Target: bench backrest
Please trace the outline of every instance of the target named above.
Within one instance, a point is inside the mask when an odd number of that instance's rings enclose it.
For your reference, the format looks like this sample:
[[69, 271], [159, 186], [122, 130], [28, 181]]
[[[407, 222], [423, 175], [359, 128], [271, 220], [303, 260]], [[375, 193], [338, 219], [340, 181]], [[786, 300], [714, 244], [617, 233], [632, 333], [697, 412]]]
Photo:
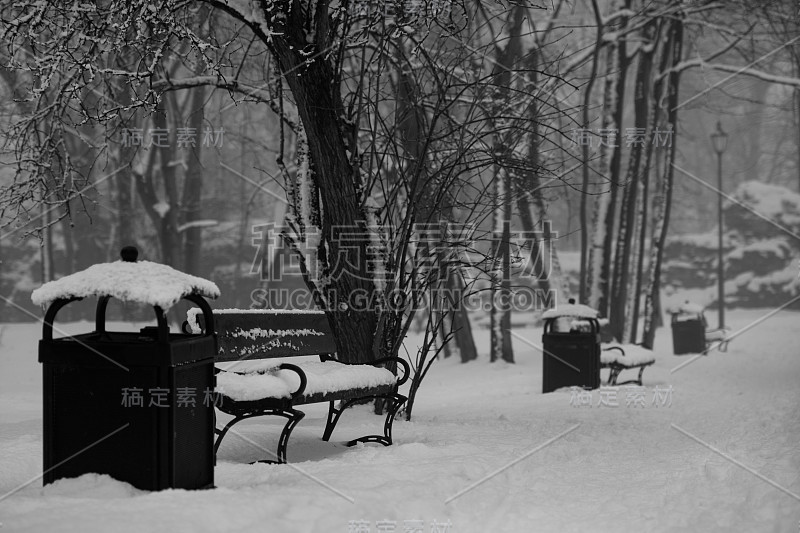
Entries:
[[[217, 333], [218, 353], [214, 360], [222, 362], [256, 359], [282, 358], [296, 356], [319, 355], [333, 355], [336, 351], [335, 341], [325, 313], [320, 311], [258, 310], [230, 310], [213, 310], [215, 328]], [[195, 315], [200, 327], [204, 327], [201, 314]]]

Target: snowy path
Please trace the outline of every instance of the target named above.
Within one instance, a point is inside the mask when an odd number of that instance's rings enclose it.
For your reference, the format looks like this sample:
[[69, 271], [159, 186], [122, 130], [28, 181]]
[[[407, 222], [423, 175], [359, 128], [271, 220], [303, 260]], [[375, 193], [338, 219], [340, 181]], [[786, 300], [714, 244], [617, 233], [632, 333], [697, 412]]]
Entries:
[[[618, 407], [597, 406], [601, 393], [594, 391], [592, 407], [573, 407], [569, 390], [541, 395], [541, 353], [516, 339], [517, 365], [490, 364], [484, 359], [464, 366], [450, 360], [435, 364], [418, 397], [413, 421], [395, 423], [395, 447], [360, 446], [352, 449], [319, 440], [325, 411], [314, 405], [291, 438], [288, 457], [295, 467], [245, 463], [266, 456], [252, 444], [232, 436], [223, 446], [216, 472], [216, 491], [144, 493], [106, 477], [90, 475], [42, 488], [39, 480], [0, 501], [1, 531], [187, 531], [351, 531], [354, 520], [376, 532], [381, 519], [392, 521], [400, 533], [416, 519], [426, 533], [437, 524], [450, 523], [449, 531], [797, 531], [800, 514], [800, 386], [798, 313], [783, 312], [737, 339], [726, 354], [714, 353], [670, 374], [670, 370], [688, 358], [672, 356], [669, 330], [659, 331], [656, 365], [645, 370], [645, 407], [625, 407], [628, 389], [619, 388]], [[35, 356], [40, 330], [36, 325], [7, 325], [0, 343], [0, 497], [41, 473], [40, 369]], [[381, 423], [363, 408], [344, 417], [333, 439], [345, 440]], [[269, 426], [274, 440], [275, 422], [243, 422], [241, 433], [273, 449], [259, 429]], [[734, 311], [729, 319], [734, 327], [743, 327], [766, 311]], [[671, 406], [652, 405], [655, 386], [664, 389], [672, 385]], [[519, 329], [514, 332], [539, 345], [541, 330]], [[452, 500], [456, 495], [515, 460], [514, 465]], [[536, 452], [531, 451], [572, 428], [576, 428]]]

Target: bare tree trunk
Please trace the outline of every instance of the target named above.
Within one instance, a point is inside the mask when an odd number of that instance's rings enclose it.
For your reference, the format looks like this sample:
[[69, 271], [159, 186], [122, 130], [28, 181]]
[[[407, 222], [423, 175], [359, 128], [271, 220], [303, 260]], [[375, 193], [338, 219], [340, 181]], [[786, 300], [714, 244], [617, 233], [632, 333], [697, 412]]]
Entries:
[[[675, 158], [677, 139], [673, 137], [672, 142], [667, 152], [667, 164], [662, 182], [660, 209], [656, 219], [655, 231], [659, 235], [652, 244], [650, 258], [648, 288], [645, 303], [645, 321], [643, 335], [643, 346], [652, 350], [655, 337], [656, 324], [660, 311], [657, 307], [659, 300], [661, 265], [663, 258], [663, 249], [668, 229], [672, 196], [672, 185], [674, 173], [673, 163]], [[683, 28], [684, 12], [678, 12], [671, 22], [667, 43], [670, 49], [672, 65], [676, 65], [682, 60]], [[667, 81], [667, 123], [675, 130], [677, 123], [678, 92], [680, 77], [680, 73], [675, 69], [669, 75]]]
[[53, 251], [52, 240], [52, 229], [50, 223], [50, 208], [46, 203], [42, 202], [41, 206], [43, 227], [42, 234], [42, 241], [40, 246], [41, 274], [41, 282], [45, 283], [54, 279]]
[[[631, 282], [635, 285], [635, 279], [631, 279], [631, 260], [635, 253], [633, 249], [633, 243], [637, 214], [638, 191], [641, 181], [647, 178], [641, 172], [642, 151], [647, 138], [645, 134], [648, 123], [648, 101], [654, 50], [653, 40], [656, 28], [656, 20], [650, 20], [642, 30], [642, 49], [640, 53], [635, 84], [634, 105], [634, 127], [637, 134], [636, 142], [632, 143], [626, 178], [623, 184], [623, 199], [620, 212], [620, 224], [616, 247], [613, 284], [609, 318], [612, 334], [622, 342], [633, 342], [629, 337], [632, 329], [631, 321], [636, 319], [632, 314], [632, 308], [628, 304]], [[637, 137], [641, 131], [642, 138]]]
[[477, 359], [478, 355], [472, 331], [468, 310], [464, 304], [465, 300], [463, 295], [464, 287], [463, 279], [460, 272], [455, 268], [450, 268], [448, 272], [448, 294], [453, 295], [453, 299], [448, 303], [452, 308], [451, 312], [452, 314], [451, 326], [462, 363]]
[[[639, 241], [638, 246], [632, 312], [633, 317], [631, 335], [633, 342], [637, 340], [644, 274], [644, 259], [646, 255], [647, 236], [651, 226], [649, 218], [649, 208], [651, 203], [650, 192], [651, 175], [653, 157], [655, 149], [653, 141], [653, 133], [660, 121], [660, 102], [664, 85], [664, 77], [658, 77], [652, 88], [652, 95], [649, 106], [645, 151], [645, 161], [642, 169], [643, 183], [641, 206], [639, 217]], [[662, 22], [659, 20], [659, 26], [653, 41], [654, 51], [661, 54], [658, 69], [658, 73], [665, 72], [669, 64], [669, 49], [658, 45]]]
[[[613, 116], [609, 131], [613, 133], [616, 139], [612, 147], [610, 164], [609, 168], [610, 192], [604, 223], [605, 227], [602, 254], [602, 262], [600, 271], [598, 309], [600, 316], [605, 316], [613, 319], [611, 312], [611, 295], [612, 277], [616, 274], [613, 269], [615, 258], [614, 253], [614, 244], [621, 177], [621, 164], [622, 156], [620, 133], [623, 122], [625, 89], [629, 60], [627, 53], [626, 38], [620, 38], [616, 44], [617, 60], [617, 71], [611, 74], [616, 78], [613, 83], [614, 87], [614, 97], [612, 108], [603, 110]], [[627, 17], [620, 17], [620, 31], [625, 29], [627, 22]], [[625, 0], [625, 8], [630, 9], [631, 0]]]
[[[524, 231], [530, 238], [530, 259], [533, 266], [533, 272], [540, 290], [547, 293], [554, 289], [558, 298], [562, 297], [563, 286], [560, 266], [555, 248], [550, 224], [544, 220], [546, 211], [539, 174], [541, 166], [540, 146], [541, 144], [539, 107], [535, 98], [531, 98], [529, 106], [530, 128], [528, 143], [528, 155], [531, 171], [520, 175], [515, 181], [516, 187], [517, 209]], [[539, 51], [535, 47], [530, 50], [527, 60], [528, 80], [528, 94], [535, 95], [538, 87]], [[542, 239], [538, 238], [536, 227], [538, 223], [542, 223]]]
[[[203, 218], [202, 205], [203, 167], [201, 160], [202, 156], [202, 143], [196, 143], [189, 156], [185, 175], [182, 207], [183, 211], [182, 223], [189, 226], [184, 230], [184, 248], [183, 259], [185, 272], [195, 275], [200, 275], [200, 261], [202, 245], [202, 227], [190, 224]], [[204, 111], [206, 92], [206, 87], [196, 87], [191, 89], [189, 111], [190, 115], [188, 124], [190, 129], [195, 132], [201, 131], [204, 123]]]
[[[609, 182], [609, 191], [596, 196], [592, 225], [592, 245], [589, 251], [587, 286], [587, 304], [598, 310], [601, 316], [608, 317], [608, 297], [611, 249], [607, 244], [613, 241], [616, 189], [614, 169], [619, 170], [618, 149], [611, 145], [615, 140], [601, 139], [598, 174]], [[602, 132], [612, 132], [620, 126], [618, 120], [621, 116], [621, 105], [620, 94], [624, 95], [624, 82], [620, 60], [620, 41], [615, 41], [607, 45], [603, 105]]]
[[156, 129], [168, 132], [169, 141], [158, 148], [159, 166], [159, 171], [162, 178], [165, 192], [165, 198], [158, 209], [159, 221], [157, 228], [159, 239], [162, 262], [168, 265], [180, 268], [178, 260], [179, 253], [177, 233], [178, 199], [176, 168], [175, 139], [168, 120], [168, 109], [165, 97], [159, 104], [153, 115], [153, 123]]
[[[508, 362], [514, 362], [513, 349], [510, 336], [511, 320], [510, 240], [511, 202], [515, 180], [510, 170], [506, 166], [512, 158], [512, 151], [506, 140], [508, 130], [495, 131], [494, 154], [497, 159], [493, 178], [495, 186], [494, 237], [494, 262], [492, 276], [491, 341], [490, 360], [494, 361], [501, 358]], [[493, 96], [495, 103], [492, 110], [496, 117], [505, 117], [511, 114], [509, 91], [511, 83], [511, 71], [521, 56], [521, 39], [520, 34], [525, 15], [525, 7], [515, 6], [509, 14], [509, 27], [506, 48], [497, 47], [497, 58], [493, 72], [495, 89]]]
[[[795, 105], [793, 107], [795, 124], [796, 160], [796, 168], [798, 183], [798, 191], [800, 191], [800, 87], [795, 87], [794, 90]], [[793, 73], [794, 77], [800, 77], [800, 43], [795, 42], [790, 50], [792, 59]], [[800, 28], [800, 24], [797, 24], [795, 18], [795, 29]]]
[[[273, 20], [275, 33], [270, 36], [261, 36], [262, 40], [270, 45], [281, 71], [298, 73], [284, 78], [294, 97], [301, 121], [307, 137], [314, 182], [321, 201], [322, 221], [319, 255], [326, 281], [311, 287], [323, 300], [326, 312], [337, 342], [337, 355], [344, 362], [365, 363], [381, 356], [387, 348], [381, 339], [375, 339], [378, 323], [376, 310], [351, 308], [346, 300], [354, 293], [375, 294], [375, 286], [364, 260], [367, 256], [367, 241], [357, 236], [365, 234], [364, 221], [366, 217], [360, 206], [358, 169], [351, 166], [348, 154], [356, 151], [353, 128], [344, 123], [346, 113], [341, 101], [340, 89], [329, 60], [322, 55], [309, 62], [303, 52], [307, 47], [304, 14], [292, 9], [284, 20]], [[321, 50], [327, 49], [329, 35], [325, 30], [329, 23], [327, 9], [317, 9], [316, 46]], [[343, 269], [342, 265], [351, 265], [352, 270]]]
[[[580, 218], [581, 236], [579, 294], [579, 299], [581, 303], [587, 302], [589, 291], [589, 265], [590, 251], [589, 247], [590, 237], [589, 231], [588, 208], [590, 177], [590, 145], [584, 140], [582, 144], [582, 181], [580, 205]], [[597, 77], [598, 64], [602, 45], [603, 29], [602, 16], [596, 0], [592, 0], [593, 9], [596, 25], [596, 36], [591, 71], [586, 85], [584, 89], [584, 95], [582, 114], [582, 128], [585, 133], [589, 130], [590, 118], [589, 114], [591, 103], [592, 90]]]
[[495, 200], [493, 242], [493, 262], [491, 275], [490, 342], [490, 361], [502, 359], [513, 363], [513, 354], [510, 336], [510, 298], [509, 261], [510, 229], [508, 221], [509, 215], [507, 210], [509, 195], [506, 188], [509, 184], [508, 174], [504, 169], [500, 168], [494, 179], [495, 188], [494, 192]]

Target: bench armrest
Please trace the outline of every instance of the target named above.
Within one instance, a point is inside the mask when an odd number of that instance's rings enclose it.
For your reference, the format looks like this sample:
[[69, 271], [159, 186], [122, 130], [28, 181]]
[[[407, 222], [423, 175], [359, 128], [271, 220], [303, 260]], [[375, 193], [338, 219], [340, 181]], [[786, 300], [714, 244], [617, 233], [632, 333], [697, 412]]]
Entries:
[[610, 346], [612, 347], [603, 348], [603, 352], [604, 351], [618, 350], [621, 354], [623, 356], [625, 356], [625, 352], [623, 348], [619, 346]]
[[403, 373], [402, 378], [398, 379], [397, 386], [403, 385], [408, 379], [410, 375], [410, 368], [407, 362], [403, 359], [399, 357], [395, 356], [386, 357], [377, 359], [368, 363], [366, 363], [374, 366], [392, 362], [396, 363], [403, 368]]
[[322, 361], [332, 360], [347, 365], [358, 365], [363, 364], [375, 366], [393, 362], [397, 364], [403, 368], [403, 374], [395, 385], [399, 386], [403, 385], [408, 379], [410, 375], [410, 368], [408, 362], [401, 358], [396, 356], [385, 357], [376, 359], [376, 360], [364, 363], [346, 363], [335, 359], [331, 357], [325, 357], [323, 360], [321, 355]]
[[303, 394], [305, 390], [307, 383], [307, 378], [305, 372], [299, 367], [293, 364], [289, 363], [281, 363], [278, 368], [282, 370], [289, 370], [295, 372], [298, 376], [300, 380], [300, 384], [297, 390], [292, 393], [292, 400], [295, 400]]

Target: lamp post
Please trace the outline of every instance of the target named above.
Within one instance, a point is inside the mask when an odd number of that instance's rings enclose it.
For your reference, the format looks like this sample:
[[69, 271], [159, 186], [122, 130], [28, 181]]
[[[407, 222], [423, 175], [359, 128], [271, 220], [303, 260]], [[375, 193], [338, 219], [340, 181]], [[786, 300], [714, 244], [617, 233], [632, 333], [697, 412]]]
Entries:
[[722, 130], [720, 122], [718, 120], [715, 132], [711, 134], [712, 145], [717, 155], [718, 163], [718, 181], [717, 185], [718, 193], [718, 251], [717, 274], [718, 296], [718, 326], [720, 329], [724, 328], [724, 310], [725, 306], [724, 295], [724, 276], [723, 253], [723, 223], [722, 200], [722, 157], [727, 147], [728, 135]]

